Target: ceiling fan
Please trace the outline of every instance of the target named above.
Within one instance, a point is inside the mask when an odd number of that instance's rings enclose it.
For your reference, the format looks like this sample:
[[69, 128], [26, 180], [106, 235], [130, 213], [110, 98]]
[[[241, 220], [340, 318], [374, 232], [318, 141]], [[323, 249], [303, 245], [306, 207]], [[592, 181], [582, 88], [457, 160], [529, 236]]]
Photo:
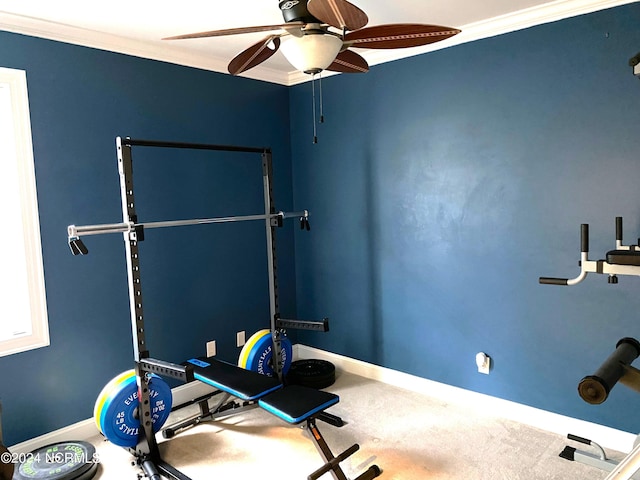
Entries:
[[279, 7], [285, 20], [284, 24], [258, 26], [209, 31], [169, 37], [162, 40], [189, 39], [251, 33], [265, 31], [281, 31], [272, 34], [241, 52], [228, 64], [228, 71], [233, 75], [238, 75], [266, 61], [280, 49], [291, 64], [297, 69], [307, 74], [314, 75], [324, 70], [346, 73], [363, 73], [368, 71], [369, 67], [365, 59], [349, 48], [391, 49], [420, 46], [444, 40], [461, 32], [457, 29], [443, 26], [408, 23], [382, 25], [364, 28], [368, 22], [368, 17], [361, 9], [346, 0], [279, 0]]

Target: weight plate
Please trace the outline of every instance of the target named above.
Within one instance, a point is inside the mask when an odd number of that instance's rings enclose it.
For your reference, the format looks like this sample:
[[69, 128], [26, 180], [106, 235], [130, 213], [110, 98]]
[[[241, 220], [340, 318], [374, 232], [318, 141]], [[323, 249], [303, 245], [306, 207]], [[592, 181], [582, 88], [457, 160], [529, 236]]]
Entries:
[[96, 475], [98, 468], [99, 464], [95, 462], [92, 466], [88, 471], [83, 474], [79, 476], [68, 480], [88, 480], [92, 479]]
[[[261, 330], [252, 336], [242, 350], [239, 359], [238, 365], [242, 368], [254, 371], [267, 376], [274, 376], [272, 357], [273, 344], [270, 330]], [[283, 362], [283, 373], [286, 374], [291, 366], [293, 351], [291, 341], [284, 335], [281, 340], [281, 351]]]
[[94, 408], [94, 418], [98, 430], [102, 433], [99, 420], [105, 403], [110, 395], [118, 385], [135, 376], [135, 371], [131, 369], [120, 374], [109, 381], [101, 391], [97, 398]]
[[287, 382], [291, 384], [301, 385], [319, 389], [325, 388], [332, 385], [335, 381], [335, 366], [330, 362], [324, 360], [314, 359], [306, 359], [304, 360], [298, 360], [292, 363], [287, 376]]
[[38, 480], [42, 479], [53, 480], [87, 480], [93, 477], [97, 471], [98, 461], [95, 448], [92, 444], [82, 441], [70, 441], [48, 445], [25, 455], [25, 460], [19, 464], [12, 480]]
[[[79, 476], [74, 477], [72, 478], [67, 479], [69, 480], [88, 480], [92, 479], [96, 475], [98, 468], [99, 464], [97, 463], [92, 464], [92, 465], [89, 470]], [[60, 479], [63, 480], [68, 480], [66, 479]]]
[[[270, 376], [274, 376], [273, 361], [272, 355], [273, 345], [271, 334], [270, 333], [260, 338], [255, 344], [253, 348], [248, 354], [246, 368], [264, 375]], [[283, 364], [283, 374], [287, 373], [290, 367], [293, 353], [291, 343], [287, 337], [281, 338], [281, 352]]]
[[[138, 393], [137, 379], [135, 375], [116, 383], [99, 410], [98, 426], [100, 430], [110, 442], [123, 447], [136, 447], [140, 423], [138, 417]], [[158, 375], [152, 375], [148, 382], [153, 429], [157, 432], [165, 422], [171, 411], [172, 395], [170, 387]]]
[[250, 353], [252, 352], [255, 346], [256, 342], [268, 334], [270, 337], [270, 330], [264, 329], [253, 334], [245, 344], [242, 349], [239, 356], [238, 366], [242, 368], [247, 369], [248, 358]]

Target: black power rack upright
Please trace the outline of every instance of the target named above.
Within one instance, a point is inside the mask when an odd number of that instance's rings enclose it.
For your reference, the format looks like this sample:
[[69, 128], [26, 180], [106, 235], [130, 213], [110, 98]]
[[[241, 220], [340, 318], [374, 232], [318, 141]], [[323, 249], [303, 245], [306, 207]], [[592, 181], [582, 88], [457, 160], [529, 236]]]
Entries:
[[[136, 381], [139, 391], [139, 407], [140, 431], [136, 447], [129, 449], [149, 479], [159, 479], [159, 473], [174, 480], [189, 480], [189, 478], [163, 460], [160, 455], [154, 433], [148, 380], [151, 373], [187, 382], [194, 381], [193, 365], [187, 363], [186, 366], [152, 358], [146, 344], [138, 242], [144, 241], [144, 229], [216, 223], [265, 220], [266, 231], [270, 305], [270, 328], [273, 344], [273, 370], [281, 382], [283, 381], [283, 361], [281, 349], [281, 340], [286, 328], [294, 328], [328, 332], [328, 318], [321, 321], [306, 321], [280, 318], [278, 299], [278, 283], [276, 253], [276, 227], [281, 227], [285, 218], [298, 218], [302, 229], [309, 230], [309, 211], [289, 212], [276, 211], [273, 205], [272, 178], [272, 151], [268, 148], [259, 148], [143, 140], [117, 137], [116, 141], [123, 219], [121, 223], [81, 226], [69, 225], [68, 230], [68, 243], [73, 255], [83, 255], [89, 252], [80, 237], [112, 233], [123, 233], [126, 253]], [[206, 150], [228, 152], [255, 153], [261, 155], [264, 193], [264, 214], [142, 223], [138, 222], [134, 201], [132, 147], [149, 147]]]

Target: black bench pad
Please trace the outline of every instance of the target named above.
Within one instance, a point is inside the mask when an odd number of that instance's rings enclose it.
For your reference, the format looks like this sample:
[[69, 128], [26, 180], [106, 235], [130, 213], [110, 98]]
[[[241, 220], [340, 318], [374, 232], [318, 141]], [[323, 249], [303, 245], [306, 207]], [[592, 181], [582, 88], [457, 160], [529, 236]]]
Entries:
[[612, 264], [640, 266], [640, 251], [622, 250], [614, 250], [607, 253], [607, 263]]
[[228, 363], [219, 361], [212, 358], [195, 358], [187, 361], [194, 366], [194, 378], [243, 400], [255, 400], [269, 394], [282, 388], [281, 384], [277, 378], [267, 376], [248, 370], [244, 369]]
[[297, 424], [322, 411], [339, 402], [338, 395], [304, 386], [296, 385], [291, 385], [283, 388], [260, 399], [258, 403], [260, 407], [282, 419], [292, 424]]

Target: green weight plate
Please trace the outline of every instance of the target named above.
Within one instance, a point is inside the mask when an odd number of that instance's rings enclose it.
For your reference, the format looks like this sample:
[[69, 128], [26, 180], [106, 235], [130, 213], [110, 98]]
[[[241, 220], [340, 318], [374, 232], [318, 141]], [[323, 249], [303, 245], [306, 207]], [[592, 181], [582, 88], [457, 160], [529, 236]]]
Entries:
[[97, 471], [98, 461], [95, 448], [92, 444], [82, 441], [69, 441], [48, 445], [23, 456], [26, 459], [17, 466], [13, 480], [87, 480], [93, 477]]

